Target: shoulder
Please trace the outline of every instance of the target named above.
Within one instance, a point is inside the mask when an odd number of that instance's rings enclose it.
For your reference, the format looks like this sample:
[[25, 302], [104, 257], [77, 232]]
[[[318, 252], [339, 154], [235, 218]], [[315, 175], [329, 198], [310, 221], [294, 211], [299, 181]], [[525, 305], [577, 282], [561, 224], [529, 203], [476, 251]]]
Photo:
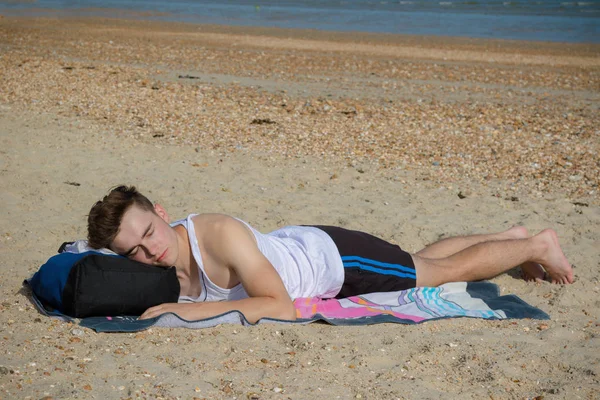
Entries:
[[207, 250], [230, 251], [232, 247], [244, 247], [244, 245], [251, 245], [256, 246], [254, 236], [250, 230], [244, 223], [237, 219], [224, 214], [200, 214], [193, 217], [194, 225], [198, 241], [202, 243]]
[[209, 213], [205, 214], [198, 214], [191, 218], [198, 233], [201, 232], [213, 234], [222, 233], [243, 225], [240, 221], [228, 215], [215, 213]]
[[253, 234], [247, 226], [242, 222], [232, 217], [221, 214], [207, 214], [194, 221], [198, 241], [201, 242], [206, 255], [224, 265], [236, 269], [241, 266], [254, 263], [262, 257], [255, 238]]

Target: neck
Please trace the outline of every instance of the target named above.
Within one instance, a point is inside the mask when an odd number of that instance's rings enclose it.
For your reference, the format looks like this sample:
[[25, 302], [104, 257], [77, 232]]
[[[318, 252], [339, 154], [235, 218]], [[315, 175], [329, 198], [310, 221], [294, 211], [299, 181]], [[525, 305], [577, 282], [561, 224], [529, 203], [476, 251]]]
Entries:
[[198, 272], [198, 268], [194, 259], [190, 244], [187, 230], [182, 226], [180, 225], [174, 228], [177, 235], [178, 247], [178, 257], [175, 265], [177, 273], [177, 277], [180, 283], [180, 295], [185, 296], [198, 297], [201, 293], [199, 277]]
[[192, 265], [194, 265], [193, 258], [193, 254], [192, 254], [187, 231], [183, 226], [180, 225], [174, 228], [177, 235], [178, 249], [178, 257], [176, 261], [175, 266], [177, 270], [177, 276], [181, 278], [189, 279], [191, 275], [192, 271]]

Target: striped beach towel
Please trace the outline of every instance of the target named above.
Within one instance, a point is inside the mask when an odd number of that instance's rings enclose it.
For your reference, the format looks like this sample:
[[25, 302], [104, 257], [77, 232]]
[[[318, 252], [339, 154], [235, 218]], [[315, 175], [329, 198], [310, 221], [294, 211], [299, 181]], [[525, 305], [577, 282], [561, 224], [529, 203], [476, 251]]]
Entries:
[[[317, 321], [324, 321], [333, 325], [364, 325], [384, 323], [416, 324], [439, 319], [466, 317], [496, 320], [529, 318], [536, 319], [549, 319], [549, 315], [539, 309], [528, 304], [515, 295], [500, 295], [498, 286], [489, 282], [457, 282], [431, 288], [424, 287], [394, 292], [375, 293], [341, 299], [300, 298], [294, 301], [297, 315], [296, 321], [286, 321], [266, 318], [259, 320], [257, 324], [273, 323], [284, 324], [305, 324]], [[78, 321], [70, 320], [100, 332], [114, 332], [119, 331], [130, 332], [143, 330], [153, 326], [166, 327], [207, 328], [222, 324], [254, 325], [246, 320], [242, 313], [233, 311], [213, 317], [196, 321], [187, 321], [170, 312], [153, 319], [140, 320], [132, 316], [89, 317]]]

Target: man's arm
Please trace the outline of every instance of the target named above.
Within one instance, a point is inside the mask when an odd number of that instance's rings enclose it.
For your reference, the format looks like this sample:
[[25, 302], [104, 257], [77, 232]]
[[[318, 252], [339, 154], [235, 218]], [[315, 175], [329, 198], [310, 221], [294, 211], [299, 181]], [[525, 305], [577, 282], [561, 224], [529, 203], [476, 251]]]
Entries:
[[210, 224], [210, 234], [203, 236], [203, 242], [207, 255], [214, 259], [220, 265], [225, 265], [239, 280], [250, 297], [242, 300], [216, 302], [190, 303], [181, 304], [175, 303], [167, 303], [148, 309], [140, 318], [151, 318], [166, 312], [172, 312], [187, 320], [196, 320], [210, 317], [234, 310], [242, 312], [248, 321], [253, 323], [265, 317], [289, 320], [294, 320], [296, 315], [294, 306], [278, 273], [268, 260], [259, 250], [252, 234], [241, 222], [230, 217], [223, 216], [216, 222]]

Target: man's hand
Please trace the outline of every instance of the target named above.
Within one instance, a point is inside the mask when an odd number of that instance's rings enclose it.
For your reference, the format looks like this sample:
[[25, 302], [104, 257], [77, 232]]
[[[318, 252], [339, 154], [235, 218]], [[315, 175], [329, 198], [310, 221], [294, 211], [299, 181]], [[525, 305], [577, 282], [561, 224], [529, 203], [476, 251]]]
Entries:
[[189, 306], [194, 306], [194, 304], [184, 303], [164, 303], [157, 306], [152, 307], [146, 310], [138, 319], [147, 319], [157, 317], [165, 313], [169, 313], [169, 312], [177, 314], [180, 317], [187, 320], [194, 320], [194, 308]]

